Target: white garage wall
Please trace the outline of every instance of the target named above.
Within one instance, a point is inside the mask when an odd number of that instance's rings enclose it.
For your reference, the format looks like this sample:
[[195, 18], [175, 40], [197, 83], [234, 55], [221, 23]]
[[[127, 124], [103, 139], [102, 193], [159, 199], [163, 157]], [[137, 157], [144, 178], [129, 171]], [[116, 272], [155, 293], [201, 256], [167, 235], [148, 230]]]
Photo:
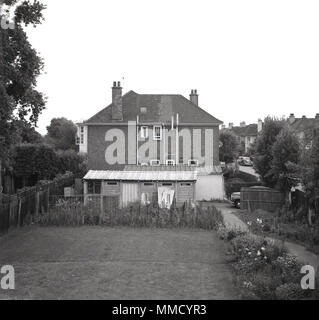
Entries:
[[223, 175], [208, 175], [206, 176], [199, 176], [197, 177], [197, 181], [195, 185], [196, 191], [196, 200], [200, 201], [201, 200], [223, 200], [224, 198], [225, 193], [224, 188], [224, 180]]

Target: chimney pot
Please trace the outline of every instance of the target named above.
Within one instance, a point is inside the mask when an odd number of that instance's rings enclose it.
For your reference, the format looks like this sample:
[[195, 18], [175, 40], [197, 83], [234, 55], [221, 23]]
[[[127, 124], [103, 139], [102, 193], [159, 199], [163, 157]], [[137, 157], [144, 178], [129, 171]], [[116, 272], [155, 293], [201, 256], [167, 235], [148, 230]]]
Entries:
[[122, 86], [121, 85], [120, 80], [118, 83], [118, 87]]
[[304, 119], [307, 117], [304, 115], [301, 117]]
[[233, 127], [233, 123], [231, 123], [233, 122], [229, 123], [229, 129], [232, 129]]
[[116, 87], [116, 81], [113, 82], [113, 87]]
[[319, 113], [316, 113], [315, 119], [319, 119]]

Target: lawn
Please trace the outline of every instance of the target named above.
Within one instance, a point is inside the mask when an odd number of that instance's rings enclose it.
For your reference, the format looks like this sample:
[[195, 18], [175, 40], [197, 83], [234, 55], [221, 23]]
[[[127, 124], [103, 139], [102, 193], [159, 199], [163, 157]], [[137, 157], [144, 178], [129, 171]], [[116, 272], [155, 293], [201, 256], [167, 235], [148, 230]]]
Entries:
[[0, 265], [10, 264], [14, 266], [15, 272], [16, 289], [11, 291], [0, 290], [0, 299], [238, 299], [238, 294], [234, 285], [233, 276], [227, 261], [225, 243], [218, 239], [215, 232], [196, 229], [188, 229], [112, 228], [87, 226], [75, 228], [67, 227], [37, 227], [33, 226], [14, 231], [4, 237], [0, 238]]

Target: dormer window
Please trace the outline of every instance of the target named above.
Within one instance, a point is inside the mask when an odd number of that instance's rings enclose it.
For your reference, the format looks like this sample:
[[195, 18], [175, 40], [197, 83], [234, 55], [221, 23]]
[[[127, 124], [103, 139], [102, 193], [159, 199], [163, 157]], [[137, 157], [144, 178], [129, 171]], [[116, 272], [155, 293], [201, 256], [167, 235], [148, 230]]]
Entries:
[[153, 128], [153, 140], [162, 140], [162, 126], [158, 125], [154, 125]]
[[142, 114], [146, 114], [147, 112], [147, 107], [140, 107], [140, 113]]

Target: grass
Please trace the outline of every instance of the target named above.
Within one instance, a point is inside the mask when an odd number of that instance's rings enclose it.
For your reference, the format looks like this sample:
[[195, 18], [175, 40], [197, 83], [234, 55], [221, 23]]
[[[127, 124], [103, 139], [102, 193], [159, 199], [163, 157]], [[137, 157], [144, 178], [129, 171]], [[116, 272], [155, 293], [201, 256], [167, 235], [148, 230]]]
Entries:
[[0, 291], [0, 299], [143, 299], [238, 299], [238, 293], [233, 281], [231, 269], [227, 263], [226, 244], [217, 237], [216, 232], [197, 229], [162, 229], [116, 227], [84, 226], [76, 228], [66, 227], [44, 227], [32, 226], [13, 231], [0, 239], [1, 264], [11, 264], [15, 267], [16, 290], [8, 291]]

